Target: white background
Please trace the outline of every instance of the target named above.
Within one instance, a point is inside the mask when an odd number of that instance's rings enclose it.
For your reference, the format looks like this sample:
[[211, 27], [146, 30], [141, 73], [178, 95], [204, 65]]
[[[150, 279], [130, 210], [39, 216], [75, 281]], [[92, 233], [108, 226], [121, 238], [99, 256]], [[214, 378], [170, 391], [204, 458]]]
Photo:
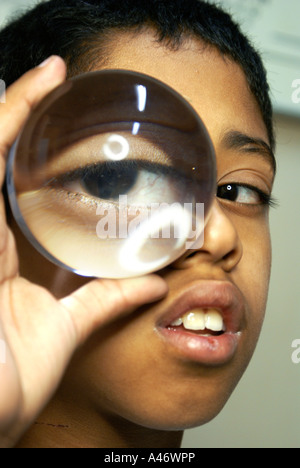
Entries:
[[[271, 448], [283, 447], [291, 448], [300, 446], [299, 422], [300, 418], [300, 366], [292, 363], [291, 356], [293, 351], [291, 345], [295, 339], [300, 339], [300, 226], [299, 211], [300, 189], [300, 119], [300, 105], [293, 104], [291, 98], [293, 80], [300, 79], [300, 63], [299, 59], [300, 48], [291, 46], [300, 34], [298, 23], [300, 16], [300, 0], [247, 0], [224, 0], [218, 3], [230, 4], [243, 24], [244, 29], [249, 31], [268, 63], [270, 80], [277, 112], [276, 123], [278, 131], [278, 174], [275, 187], [275, 196], [280, 200], [280, 208], [272, 212], [271, 221], [273, 236], [273, 271], [267, 317], [260, 343], [254, 358], [244, 378], [225, 409], [213, 422], [201, 428], [187, 431], [184, 440], [184, 448], [252, 447]], [[0, 25], [4, 23], [7, 14], [34, 3], [27, 0], [0, 0]], [[293, 56], [292, 61], [282, 39], [278, 44], [278, 35], [273, 33], [278, 28], [290, 45], [288, 49]]]

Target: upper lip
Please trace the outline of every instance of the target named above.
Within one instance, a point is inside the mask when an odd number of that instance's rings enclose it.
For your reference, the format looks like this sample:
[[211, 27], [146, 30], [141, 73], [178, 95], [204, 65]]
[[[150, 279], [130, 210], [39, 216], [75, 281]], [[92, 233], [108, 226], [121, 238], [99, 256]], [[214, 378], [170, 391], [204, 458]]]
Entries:
[[238, 287], [228, 281], [203, 280], [194, 283], [186, 289], [171, 303], [162, 317], [158, 320], [158, 327], [169, 328], [174, 321], [190, 311], [197, 308], [205, 309], [213, 308], [218, 309], [223, 317], [226, 333], [237, 333], [242, 331], [245, 325], [245, 300]]

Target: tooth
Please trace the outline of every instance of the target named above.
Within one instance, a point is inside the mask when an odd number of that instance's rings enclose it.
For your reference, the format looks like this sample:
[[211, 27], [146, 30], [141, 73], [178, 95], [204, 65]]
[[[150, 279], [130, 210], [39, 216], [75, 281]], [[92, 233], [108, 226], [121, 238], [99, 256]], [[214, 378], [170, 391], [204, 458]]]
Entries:
[[171, 323], [171, 326], [178, 327], [176, 326], [181, 326], [183, 322], [182, 318], [179, 318], [175, 320]]
[[201, 330], [205, 330], [205, 313], [201, 311], [195, 311], [184, 315], [183, 318], [183, 324], [185, 329], [190, 330], [196, 330], [194, 331]]
[[206, 329], [208, 329], [215, 332], [219, 332], [223, 331], [224, 327], [223, 319], [220, 313], [216, 311], [208, 311], [205, 316], [205, 323]]

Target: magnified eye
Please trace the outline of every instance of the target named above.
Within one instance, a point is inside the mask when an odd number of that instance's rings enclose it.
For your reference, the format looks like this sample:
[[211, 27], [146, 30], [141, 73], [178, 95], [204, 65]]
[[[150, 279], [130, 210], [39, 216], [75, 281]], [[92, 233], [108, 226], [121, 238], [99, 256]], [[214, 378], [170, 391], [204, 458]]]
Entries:
[[131, 160], [124, 161], [106, 162], [84, 167], [62, 175], [55, 178], [50, 181], [50, 185], [63, 188], [66, 191], [83, 194], [90, 197], [104, 200], [117, 201], [120, 195], [127, 195], [130, 202], [135, 204], [159, 201], [167, 201], [171, 194], [173, 198], [175, 193], [180, 193], [187, 181], [180, 173], [171, 167], [145, 161]]

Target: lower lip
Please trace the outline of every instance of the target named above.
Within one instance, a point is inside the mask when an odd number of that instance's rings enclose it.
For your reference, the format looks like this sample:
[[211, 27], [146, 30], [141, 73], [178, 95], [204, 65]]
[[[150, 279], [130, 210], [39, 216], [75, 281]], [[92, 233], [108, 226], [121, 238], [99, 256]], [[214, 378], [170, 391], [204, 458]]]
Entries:
[[158, 330], [167, 344], [172, 347], [176, 354], [182, 359], [204, 365], [209, 366], [221, 366], [230, 362], [236, 353], [241, 335], [241, 333], [233, 334], [229, 333], [225, 333], [219, 336], [211, 336], [211, 337], [199, 335], [180, 328], [159, 328]]

